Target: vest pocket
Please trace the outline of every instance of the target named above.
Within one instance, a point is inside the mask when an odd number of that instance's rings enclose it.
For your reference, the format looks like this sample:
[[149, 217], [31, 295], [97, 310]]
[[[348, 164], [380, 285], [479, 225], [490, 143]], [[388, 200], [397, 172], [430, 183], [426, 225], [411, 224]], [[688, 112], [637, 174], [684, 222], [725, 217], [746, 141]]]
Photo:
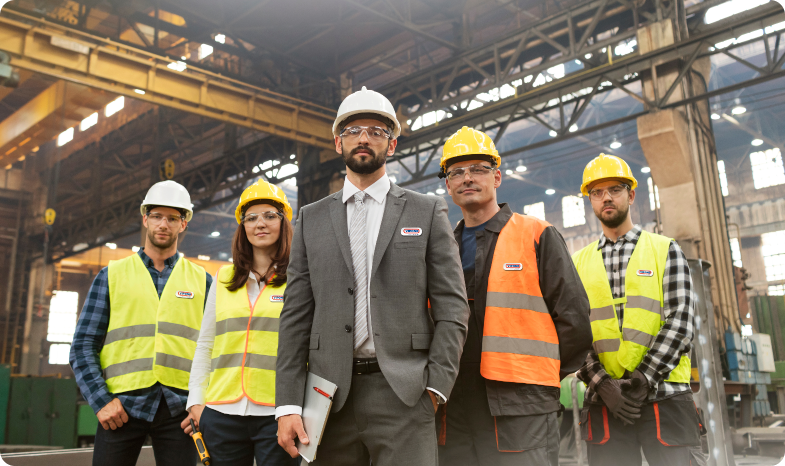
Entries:
[[[554, 427], [550, 426], [548, 420], [552, 414], [542, 414], [544, 415], [522, 416], [498, 416], [494, 417], [496, 439], [498, 452], [518, 452], [546, 447], [548, 442], [549, 429]], [[556, 433], [550, 432], [551, 436]]]
[[319, 348], [319, 334], [312, 334], [311, 333], [310, 338], [309, 350], [318, 350]]

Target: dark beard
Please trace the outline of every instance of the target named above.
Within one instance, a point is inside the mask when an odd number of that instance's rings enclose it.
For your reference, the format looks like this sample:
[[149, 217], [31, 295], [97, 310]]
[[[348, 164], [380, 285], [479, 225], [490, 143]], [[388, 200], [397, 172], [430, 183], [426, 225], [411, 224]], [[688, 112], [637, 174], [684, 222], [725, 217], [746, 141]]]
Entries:
[[629, 212], [629, 206], [627, 209], [623, 211], [617, 209], [616, 214], [609, 218], [605, 217], [600, 217], [600, 221], [607, 227], [612, 229], [616, 228], [622, 224], [626, 219]]
[[179, 235], [172, 235], [170, 240], [162, 242], [158, 241], [155, 237], [155, 233], [154, 230], [148, 230], [148, 239], [150, 240], [151, 244], [158, 248], [163, 249], [167, 249], [173, 245], [176, 241]]
[[[355, 173], [364, 175], [373, 173], [385, 165], [386, 161], [386, 154], [389, 147], [389, 142], [383, 153], [379, 155], [369, 147], [359, 146], [354, 148], [348, 156], [343, 156], [346, 166]], [[368, 151], [370, 157], [368, 161], [363, 162], [353, 157], [360, 149]]]

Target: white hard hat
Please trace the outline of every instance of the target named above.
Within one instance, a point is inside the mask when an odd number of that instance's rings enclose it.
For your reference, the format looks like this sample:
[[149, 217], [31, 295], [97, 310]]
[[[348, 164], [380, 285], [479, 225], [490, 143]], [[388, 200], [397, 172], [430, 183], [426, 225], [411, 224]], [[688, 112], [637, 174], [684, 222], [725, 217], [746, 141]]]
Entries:
[[166, 180], [154, 184], [148, 191], [140, 207], [143, 216], [147, 213], [146, 206], [158, 206], [169, 207], [177, 209], [182, 209], [186, 211], [186, 221], [190, 221], [193, 215], [193, 205], [191, 202], [189, 193], [183, 185], [171, 180]]
[[354, 93], [346, 97], [339, 107], [333, 127], [333, 132], [334, 136], [339, 136], [340, 130], [339, 125], [348, 118], [357, 114], [368, 113], [372, 113], [380, 115], [392, 121], [393, 125], [393, 138], [397, 138], [400, 134], [401, 130], [400, 124], [395, 115], [395, 111], [390, 101], [383, 95], [377, 92], [369, 90], [364, 85], [361, 90]]

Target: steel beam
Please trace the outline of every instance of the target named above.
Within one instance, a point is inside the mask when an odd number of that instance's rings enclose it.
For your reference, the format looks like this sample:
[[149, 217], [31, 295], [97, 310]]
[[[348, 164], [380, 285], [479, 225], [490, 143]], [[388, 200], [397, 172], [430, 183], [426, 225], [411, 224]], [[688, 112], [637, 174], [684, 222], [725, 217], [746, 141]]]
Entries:
[[11, 66], [36, 72], [160, 105], [185, 111], [303, 143], [325, 148], [334, 147], [331, 131], [335, 110], [257, 87], [188, 65], [183, 71], [167, 67], [178, 65], [171, 59], [73, 29], [52, 25], [45, 21], [8, 10], [33, 25], [0, 16], [0, 49], [12, 54]]
[[687, 65], [700, 58], [726, 52], [730, 49], [767, 40], [769, 36], [756, 37], [724, 49], [714, 49], [714, 44], [782, 22], [785, 16], [777, 4], [766, 4], [722, 22], [717, 23], [678, 43], [643, 55], [631, 54], [606, 65], [569, 75], [511, 97], [487, 104], [477, 109], [442, 120], [436, 125], [432, 125], [414, 132], [399, 143], [396, 159], [412, 177], [398, 184], [407, 185], [424, 180], [434, 175], [420, 167], [419, 155], [438, 148], [443, 140], [462, 126], [477, 127], [492, 130], [513, 121], [528, 118], [548, 129], [556, 131], [558, 136], [513, 149], [500, 154], [505, 157], [548, 145], [632, 120], [646, 113], [660, 109], [677, 107], [785, 75], [784, 63], [774, 57], [769, 57], [769, 63], [754, 77], [742, 82], [726, 86], [688, 98], [668, 102], [662, 96], [651, 100], [641, 93], [636, 99], [647, 103], [643, 111], [616, 119], [582, 127], [574, 132], [567, 132], [572, 121], [566, 123], [545, 121], [542, 116], [561, 107], [576, 109], [580, 105], [585, 107], [590, 100], [618, 88], [628, 94], [636, 94], [623, 86], [641, 81], [641, 77], [661, 64], [679, 63], [681, 77], [689, 69]]

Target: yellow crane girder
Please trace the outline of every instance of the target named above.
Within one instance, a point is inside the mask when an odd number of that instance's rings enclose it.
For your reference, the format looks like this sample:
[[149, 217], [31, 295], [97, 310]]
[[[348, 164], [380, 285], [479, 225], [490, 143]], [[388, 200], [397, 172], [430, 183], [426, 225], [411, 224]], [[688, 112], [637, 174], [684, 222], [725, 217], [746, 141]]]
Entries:
[[326, 149], [334, 149], [332, 126], [335, 115], [334, 110], [255, 86], [155, 54], [16, 12], [10, 12], [24, 18], [29, 24], [0, 16], [0, 50], [10, 53], [12, 66], [142, 100], [150, 103], [193, 113]]

